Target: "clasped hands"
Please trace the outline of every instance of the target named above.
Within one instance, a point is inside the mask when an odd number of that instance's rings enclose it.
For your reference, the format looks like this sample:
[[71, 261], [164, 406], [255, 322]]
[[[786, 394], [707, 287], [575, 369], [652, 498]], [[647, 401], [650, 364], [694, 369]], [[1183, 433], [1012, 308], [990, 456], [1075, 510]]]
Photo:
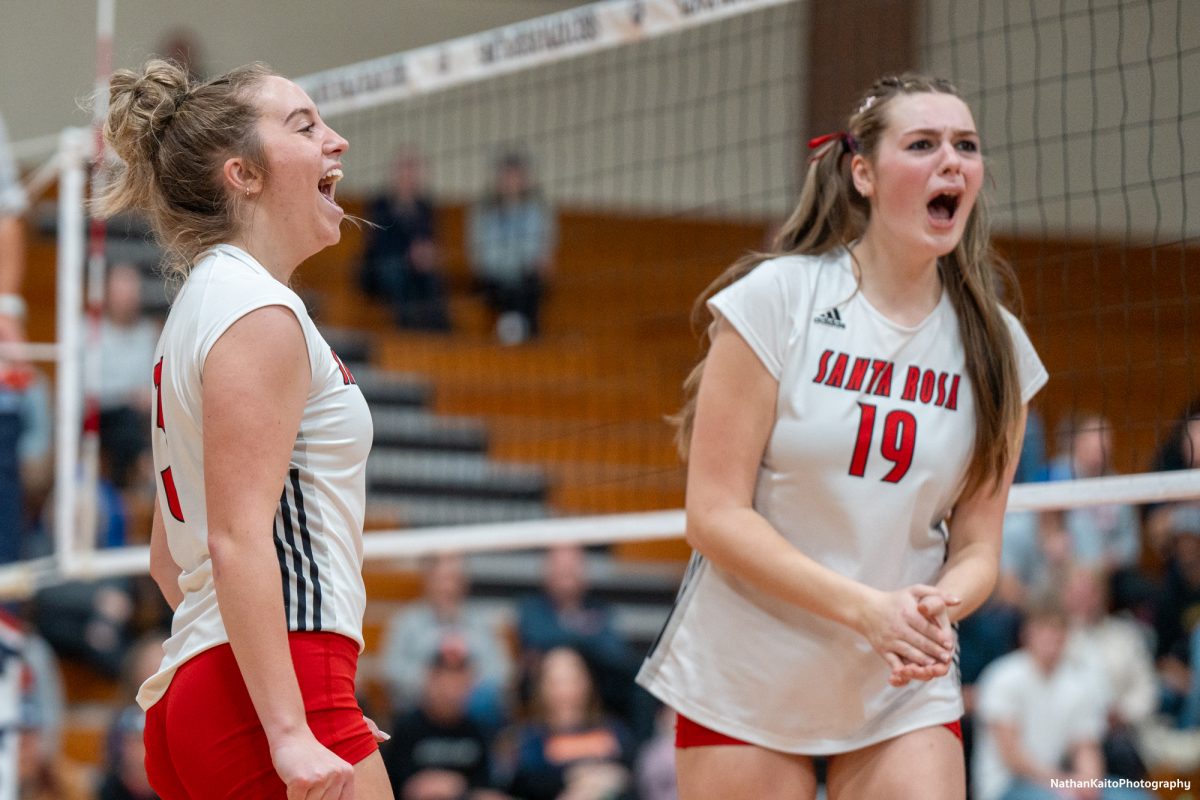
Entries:
[[927, 681], [948, 674], [957, 644], [956, 634], [949, 619], [949, 609], [961, 603], [959, 598], [949, 595], [932, 586], [917, 584], [893, 592], [874, 591], [860, 610], [859, 631], [891, 668], [890, 684], [898, 688], [913, 680]]

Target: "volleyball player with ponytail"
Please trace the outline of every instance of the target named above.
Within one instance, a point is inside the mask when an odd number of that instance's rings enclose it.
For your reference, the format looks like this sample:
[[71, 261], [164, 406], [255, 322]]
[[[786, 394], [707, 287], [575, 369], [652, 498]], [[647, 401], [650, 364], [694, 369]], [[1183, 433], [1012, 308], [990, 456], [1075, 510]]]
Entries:
[[166, 253], [166, 269], [179, 285], [151, 366], [155, 399], [152, 444], [158, 485], [151, 540], [151, 572], [175, 614], [159, 672], [140, 689], [138, 701], [147, 710], [146, 761], [151, 785], [163, 800], [273, 798], [296, 800], [375, 800], [392, 796], [376, 741], [383, 736], [364, 718], [353, 693], [366, 596], [361, 572], [366, 460], [372, 437], [371, 415], [353, 377], [324, 340], [288, 282], [301, 261], [339, 240], [343, 212], [333, 199], [347, 142], [325, 124], [302, 88], [257, 64], [199, 83], [176, 64], [154, 60], [140, 70], [120, 70], [112, 77], [105, 137], [122, 161], [99, 205], [106, 214], [134, 209], [147, 214]]
[[679, 416], [681, 446], [688, 458], [687, 535], [696, 552], [674, 609], [638, 680], [678, 712], [677, 766], [681, 798], [815, 798], [814, 756], [828, 756], [829, 798], [964, 798], [965, 792], [954, 623], [983, 603], [996, 581], [1004, 510], [1018, 454], [1026, 404], [1048, 377], [1019, 322], [1000, 304], [1012, 274], [992, 251], [983, 197], [984, 164], [971, 112], [946, 80], [908, 75], [880, 80], [862, 97], [845, 131], [815, 139], [799, 205], [777, 238], [773, 255], [748, 255], [707, 288], [696, 309], [708, 319], [709, 352], [684, 385], [690, 399]]

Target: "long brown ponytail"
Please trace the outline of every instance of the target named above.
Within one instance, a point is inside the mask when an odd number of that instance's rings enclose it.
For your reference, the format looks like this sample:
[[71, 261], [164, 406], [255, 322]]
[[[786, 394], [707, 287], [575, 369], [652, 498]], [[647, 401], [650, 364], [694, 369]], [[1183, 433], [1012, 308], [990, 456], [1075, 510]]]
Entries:
[[[968, 493], [999, 480], [1015, 455], [1021, 406], [1013, 343], [1002, 314], [1000, 302], [1020, 307], [1013, 270], [991, 247], [989, 214], [982, 192], [967, 222], [964, 235], [954, 251], [939, 259], [939, 273], [956, 311], [965, 353], [966, 371], [973, 388], [976, 417], [975, 438], [964, 489]], [[864, 234], [870, 213], [869, 202], [857, 192], [851, 179], [848, 156], [858, 153], [871, 160], [887, 125], [886, 106], [896, 96], [929, 93], [960, 95], [954, 85], [942, 79], [912, 74], [881, 78], [861, 97], [847, 124], [847, 136], [834, 136], [819, 145], [810, 158], [798, 205], [775, 239], [769, 253], [750, 253], [734, 263], [702, 292], [693, 309], [693, 321], [703, 329], [702, 344], [706, 355], [711, 342], [713, 316], [706, 306], [710, 298], [749, 273], [763, 261], [782, 255], [818, 255], [850, 244]], [[685, 460], [692, 433], [696, 399], [707, 355], [703, 356], [684, 382], [685, 404], [672, 421], [677, 425], [677, 444]]]

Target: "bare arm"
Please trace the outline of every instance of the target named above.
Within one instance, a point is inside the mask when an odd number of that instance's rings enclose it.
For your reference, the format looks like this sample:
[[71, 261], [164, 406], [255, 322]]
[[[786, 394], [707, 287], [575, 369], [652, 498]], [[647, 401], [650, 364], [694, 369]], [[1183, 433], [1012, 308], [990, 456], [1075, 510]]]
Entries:
[[173, 611], [177, 609], [183, 598], [183, 594], [177, 581], [182, 570], [174, 560], [170, 553], [158, 498], [156, 494], [153, 514], [150, 544], [150, 574], [162, 593], [165, 600]]
[[[994, 484], [985, 483], [971, 495], [960, 499], [949, 522], [950, 531], [947, 560], [936, 585], [944, 594], [959, 598], [962, 603], [948, 608], [949, 618], [953, 622], [968, 615], [985, 602], [995, 587], [999, 572], [1003, 524], [1009, 493], [1015, 473], [1022, 441], [1019, 434], [1011, 462], [1000, 480]], [[1023, 408], [1017, 426], [1019, 431], [1024, 431], [1027, 410]]]
[[208, 542], [218, 603], [229, 640], [256, 711], [267, 736], [276, 770], [288, 786], [288, 799], [308, 797], [352, 797], [352, 772], [350, 766], [321, 745], [310, 731], [290, 653], [279, 567], [271, 532], [311, 381], [306, 345], [298, 321], [288, 308], [270, 305], [251, 312], [233, 324], [215, 344], [206, 359], [203, 376], [203, 426]]
[[1032, 759], [1021, 741], [1017, 725], [1010, 722], [993, 722], [989, 725], [1000, 756], [1007, 768], [1016, 776], [1027, 781], [1045, 786], [1053, 778], [1063, 778], [1064, 774], [1059, 771], [1045, 768]]
[[1101, 778], [1104, 774], [1104, 759], [1099, 743], [1093, 740], [1088, 740], [1075, 745], [1072, 756], [1072, 762], [1073, 774], [1080, 779], [1087, 780]]
[[760, 463], [775, 420], [778, 384], [739, 334], [725, 322], [720, 323], [709, 354], [699, 392], [687, 477], [687, 537], [690, 544], [717, 566], [744, 579], [772, 595], [818, 615], [847, 626], [863, 634], [895, 670], [900, 666], [895, 655], [922, 663], [948, 656], [937, 628], [917, 611], [915, 599], [903, 592], [885, 593], [857, 582], [819, 564], [788, 542], [753, 507], [753, 496]]

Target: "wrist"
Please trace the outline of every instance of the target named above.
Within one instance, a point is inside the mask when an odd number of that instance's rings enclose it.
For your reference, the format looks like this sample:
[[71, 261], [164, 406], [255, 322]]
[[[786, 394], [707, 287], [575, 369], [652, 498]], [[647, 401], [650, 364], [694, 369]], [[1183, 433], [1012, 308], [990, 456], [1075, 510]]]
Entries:
[[875, 588], [854, 582], [851, 587], [849, 601], [844, 607], [848, 609], [847, 617], [840, 621], [856, 632], [865, 635], [871, 608], [878, 604], [880, 597], [885, 593]]
[[271, 747], [276, 748], [295, 738], [311, 734], [308, 727], [306, 718], [302, 715], [298, 719], [290, 716], [281, 716], [272, 720], [262, 720], [263, 728]]
[[19, 294], [13, 293], [0, 293], [0, 316], [4, 317], [8, 317], [24, 321], [27, 309], [25, 301]]

